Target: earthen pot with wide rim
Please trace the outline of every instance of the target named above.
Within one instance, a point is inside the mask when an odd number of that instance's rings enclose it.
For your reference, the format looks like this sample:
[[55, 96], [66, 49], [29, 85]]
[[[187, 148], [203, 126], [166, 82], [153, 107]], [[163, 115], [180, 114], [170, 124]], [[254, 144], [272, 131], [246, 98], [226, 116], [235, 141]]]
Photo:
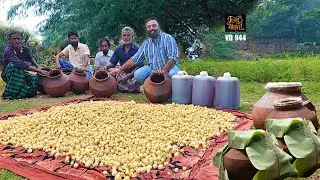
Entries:
[[111, 96], [115, 93], [117, 87], [117, 83], [115, 77], [110, 74], [107, 71], [103, 70], [99, 70], [95, 72], [94, 76], [90, 79], [89, 84], [89, 88], [92, 94], [96, 97], [107, 97], [107, 98]]
[[150, 102], [157, 103], [161, 103], [165, 102], [172, 97], [172, 80], [166, 75], [162, 73], [158, 73], [154, 72], [145, 80], [143, 87], [145, 96], [149, 99]]
[[[37, 73], [38, 79], [38, 91], [42, 93], [42, 94], [46, 94], [46, 92], [45, 92], [43, 84], [45, 79], [46, 79], [47, 75], [42, 75], [44, 74]], [[48, 67], [44, 67], [40, 69], [48, 72], [52, 69]]]
[[300, 118], [304, 119], [309, 120], [312, 122], [316, 129], [317, 131], [319, 127], [317, 116], [315, 112], [310, 110], [306, 107], [302, 105], [302, 99], [300, 98], [284, 98], [286, 99], [281, 99], [274, 102], [274, 105], [275, 109], [268, 115], [266, 119], [280, 119], [278, 120], [289, 118]]
[[69, 79], [68, 75], [62, 73], [62, 71], [58, 69], [52, 69], [54, 70], [50, 70], [49, 74], [45, 80], [44, 83], [44, 88], [46, 93], [51, 96], [56, 97], [60, 97], [65, 96], [65, 94], [69, 91], [71, 87], [71, 83]]
[[230, 149], [224, 156], [223, 163], [224, 161], [224, 166], [228, 173], [228, 176], [230, 180], [251, 180], [257, 172], [258, 170], [253, 166], [244, 150]]
[[76, 94], [81, 94], [88, 90], [89, 88], [89, 80], [86, 76], [86, 72], [83, 70], [79, 69], [75, 69], [69, 76], [69, 78], [71, 82], [71, 91]]
[[315, 112], [316, 110], [314, 106], [302, 92], [301, 89], [302, 84], [298, 82], [299, 83], [291, 82], [288, 83], [284, 82], [271, 82], [273, 83], [269, 83], [264, 87], [267, 91], [262, 98], [258, 101], [257, 101], [253, 107], [252, 113], [252, 117], [254, 124], [254, 126], [258, 129], [265, 129], [265, 121], [268, 115], [274, 110], [274, 106], [273, 102], [280, 99], [292, 97], [299, 97], [303, 100], [302, 104], [310, 110]]

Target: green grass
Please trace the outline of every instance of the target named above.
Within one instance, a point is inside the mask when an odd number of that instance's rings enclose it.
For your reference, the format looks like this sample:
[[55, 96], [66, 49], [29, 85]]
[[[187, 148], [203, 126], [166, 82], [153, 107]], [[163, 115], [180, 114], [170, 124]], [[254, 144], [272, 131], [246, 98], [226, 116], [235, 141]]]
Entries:
[[19, 176], [7, 170], [0, 169], [0, 180], [21, 180], [26, 179], [26, 178]]
[[211, 75], [217, 77], [222, 76], [224, 72], [230, 72], [234, 76], [239, 78], [243, 82], [258, 82], [281, 81], [309, 81], [320, 82], [318, 76], [320, 73], [320, 56], [314, 56], [310, 57], [296, 57], [280, 59], [261, 59], [257, 61], [215, 61], [211, 60], [197, 61], [190, 61], [186, 60], [182, 61], [181, 66], [183, 70], [192, 75], [196, 75], [203, 71], [207, 71]]

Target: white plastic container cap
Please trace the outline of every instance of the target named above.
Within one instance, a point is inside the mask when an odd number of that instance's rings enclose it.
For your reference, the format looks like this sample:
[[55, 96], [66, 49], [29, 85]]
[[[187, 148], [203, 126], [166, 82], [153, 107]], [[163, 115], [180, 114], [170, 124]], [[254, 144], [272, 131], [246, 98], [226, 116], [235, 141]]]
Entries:
[[207, 71], [201, 71], [200, 74], [200, 76], [208, 76], [208, 75]]
[[186, 71], [178, 71], [177, 74], [179, 76], [188, 75]]
[[225, 72], [227, 73], [224, 73], [223, 77], [226, 78], [231, 78], [231, 74], [229, 72]]

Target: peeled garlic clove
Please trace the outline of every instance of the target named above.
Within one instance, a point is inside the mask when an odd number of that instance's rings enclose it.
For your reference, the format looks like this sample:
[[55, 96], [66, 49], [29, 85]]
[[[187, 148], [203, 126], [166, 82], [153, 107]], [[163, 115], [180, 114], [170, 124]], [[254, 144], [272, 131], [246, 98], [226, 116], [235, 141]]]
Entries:
[[79, 166], [79, 164], [78, 163], [74, 163], [73, 167], [76, 168], [80, 167]]

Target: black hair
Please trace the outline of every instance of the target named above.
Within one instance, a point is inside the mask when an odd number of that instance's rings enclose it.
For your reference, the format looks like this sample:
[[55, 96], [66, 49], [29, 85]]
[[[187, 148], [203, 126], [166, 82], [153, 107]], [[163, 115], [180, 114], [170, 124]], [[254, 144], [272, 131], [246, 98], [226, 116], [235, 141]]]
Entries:
[[146, 18], [145, 24], [152, 20], [154, 20], [158, 22], [159, 25], [159, 22], [157, 18], [152, 17], [147, 19]]
[[111, 45], [111, 44], [109, 40], [110, 39], [105, 38], [101, 38], [103, 39], [100, 39], [99, 43], [100, 47], [102, 42], [107, 42], [109, 49]]
[[69, 38], [74, 35], [75, 36], [78, 38], [79, 38], [79, 36], [77, 32], [73, 31], [72, 31], [68, 33], [68, 38]]
[[21, 36], [22, 38], [22, 33], [18, 31], [11, 31], [8, 35], [8, 39], [9, 39], [13, 36], [11, 35], [17, 34]]

